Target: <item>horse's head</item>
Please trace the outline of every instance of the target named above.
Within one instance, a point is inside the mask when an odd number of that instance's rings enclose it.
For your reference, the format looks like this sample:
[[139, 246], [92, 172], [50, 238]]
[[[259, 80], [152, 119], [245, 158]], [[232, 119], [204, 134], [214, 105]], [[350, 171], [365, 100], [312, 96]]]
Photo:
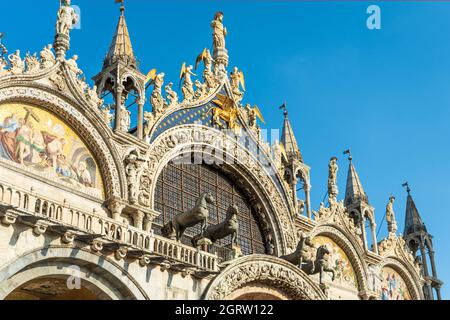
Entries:
[[232, 205], [228, 208], [226, 216], [226, 220], [235, 220], [237, 218], [238, 212], [238, 207], [236, 205]]
[[208, 204], [213, 204], [215, 203], [215, 199], [212, 195], [212, 194], [208, 192], [209, 193], [205, 193], [204, 192], [203, 197]]
[[326, 245], [321, 245], [317, 250], [317, 255], [318, 257], [322, 257], [327, 254], [330, 254], [330, 251]]

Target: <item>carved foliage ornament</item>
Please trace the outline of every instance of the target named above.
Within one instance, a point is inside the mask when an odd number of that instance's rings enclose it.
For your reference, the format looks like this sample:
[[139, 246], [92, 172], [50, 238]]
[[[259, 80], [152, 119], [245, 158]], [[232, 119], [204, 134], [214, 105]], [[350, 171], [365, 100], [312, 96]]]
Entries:
[[300, 300], [325, 300], [326, 298], [319, 288], [301, 270], [278, 258], [259, 255], [253, 255], [238, 259], [234, 264], [223, 271], [213, 282], [206, 298], [212, 300], [222, 300], [238, 289], [248, 284], [256, 282], [261, 283], [266, 283], [287, 293], [291, 299]]

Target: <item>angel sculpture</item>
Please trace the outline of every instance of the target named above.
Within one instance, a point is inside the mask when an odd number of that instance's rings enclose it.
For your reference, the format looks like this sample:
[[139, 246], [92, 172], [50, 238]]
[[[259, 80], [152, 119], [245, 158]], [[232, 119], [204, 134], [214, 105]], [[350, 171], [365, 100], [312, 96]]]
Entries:
[[245, 91], [245, 84], [244, 75], [242, 71], [239, 71], [237, 67], [234, 67], [232, 72], [230, 74], [231, 81], [230, 82], [232, 90], [232, 92], [234, 96], [238, 101], [242, 100], [243, 96], [243, 94], [240, 90], [240, 86], [242, 86], [243, 91]]
[[261, 122], [265, 123], [265, 121], [257, 105], [255, 105], [252, 107], [251, 108], [250, 104], [247, 104], [245, 108], [247, 110], [249, 122], [249, 126], [252, 128], [256, 128], [256, 122], [257, 118], [259, 118]]
[[16, 50], [16, 51], [8, 56], [8, 61], [9, 59], [11, 67], [10, 69], [10, 73], [16, 75], [14, 74], [19, 74], [23, 73], [25, 66], [25, 64], [23, 60], [21, 59], [20, 54], [20, 50]]
[[162, 86], [164, 82], [164, 78], [165, 74], [161, 73], [157, 74], [156, 69], [152, 69], [147, 75], [147, 79], [150, 80], [149, 84], [147, 85], [153, 85], [154, 87], [151, 96], [150, 100], [153, 107], [153, 111], [157, 114], [161, 112], [167, 103], [162, 95]]
[[45, 69], [51, 67], [55, 64], [55, 57], [51, 49], [52, 49], [52, 45], [50, 44], [48, 44], [48, 45], [44, 47], [40, 53], [40, 64], [41, 69]]
[[165, 91], [167, 94], [167, 98], [169, 101], [168, 107], [170, 108], [171, 107], [178, 103], [178, 94], [172, 89], [173, 83], [171, 82], [165, 86]]
[[184, 64], [183, 62], [182, 67], [180, 73], [180, 83], [182, 79], [183, 81], [182, 91], [184, 98], [184, 100], [190, 101], [194, 98], [195, 92], [194, 94], [193, 83], [191, 79], [191, 75], [197, 76], [192, 72], [193, 67], [192, 65], [186, 66], [185, 62]]
[[202, 53], [198, 55], [197, 60], [196, 58], [195, 70], [197, 70], [198, 66], [201, 61], [203, 61], [204, 65], [203, 78], [207, 86], [207, 88], [214, 88], [216, 84], [216, 81], [214, 75], [212, 71], [212, 64], [213, 60], [211, 56], [210, 50], [205, 48], [202, 52]]

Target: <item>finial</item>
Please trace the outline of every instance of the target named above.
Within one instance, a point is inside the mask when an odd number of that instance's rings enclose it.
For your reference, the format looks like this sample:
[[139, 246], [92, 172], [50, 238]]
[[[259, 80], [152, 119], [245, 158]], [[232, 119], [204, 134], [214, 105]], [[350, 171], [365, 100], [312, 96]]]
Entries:
[[348, 149], [344, 151], [343, 154], [346, 155], [347, 153], [348, 157], [348, 159], [351, 163], [352, 159], [351, 153], [350, 149]]
[[115, 3], [121, 3], [120, 10], [121, 14], [123, 15], [125, 10], [124, 1], [125, 0], [115, 0]]
[[409, 186], [409, 184], [407, 181], [403, 183], [402, 186], [402, 187], [406, 187], [406, 192], [407, 190], [408, 195], [410, 195], [410, 192], [411, 190]]
[[279, 109], [283, 109], [284, 110], [283, 113], [286, 118], [288, 114], [288, 113], [286, 105], [286, 100], [279, 108]]

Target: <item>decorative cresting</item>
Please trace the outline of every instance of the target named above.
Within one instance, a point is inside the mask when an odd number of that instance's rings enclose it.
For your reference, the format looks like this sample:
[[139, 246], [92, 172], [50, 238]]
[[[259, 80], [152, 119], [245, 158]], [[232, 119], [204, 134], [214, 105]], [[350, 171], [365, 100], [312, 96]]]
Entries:
[[319, 236], [327, 237], [334, 241], [344, 252], [347, 256], [354, 270], [357, 280], [359, 293], [362, 298], [367, 298], [366, 295], [368, 290], [367, 277], [368, 273], [367, 266], [364, 260], [364, 253], [361, 247], [355, 243], [355, 237], [349, 237], [348, 233], [342, 230], [339, 230], [336, 226], [328, 225], [318, 225], [310, 233], [311, 238]]
[[401, 277], [405, 283], [411, 296], [411, 300], [422, 300], [424, 299], [422, 290], [421, 289], [423, 282], [415, 271], [411, 270], [411, 267], [406, 265], [404, 261], [400, 261], [398, 257], [385, 257], [382, 262], [378, 265], [380, 270], [384, 267], [389, 267], [395, 270]]
[[327, 298], [318, 286], [302, 271], [297, 267], [279, 258], [265, 255], [249, 255], [237, 259], [217, 276], [210, 285], [204, 296], [204, 299], [211, 300], [221, 300], [225, 299], [236, 290], [241, 288], [248, 284], [256, 283], [265, 284], [269, 286], [274, 287], [284, 292], [293, 300], [326, 300]]
[[391, 233], [388, 238], [382, 240], [379, 244], [379, 254], [384, 258], [383, 261], [387, 258], [397, 259], [403, 263], [413, 278], [415, 279], [416, 283], [420, 283], [420, 278], [421, 266], [418, 260], [414, 259], [414, 257], [411, 251], [407, 246], [404, 239], [400, 236], [396, 236], [395, 234]]
[[85, 142], [90, 148], [92, 153], [97, 159], [104, 182], [106, 198], [117, 197], [122, 197], [125, 193], [126, 184], [122, 184], [121, 181], [125, 181], [125, 177], [121, 177], [118, 169], [120, 161], [117, 156], [114, 146], [109, 142], [110, 140], [106, 130], [97, 131], [96, 127], [99, 120], [96, 116], [92, 116], [88, 110], [84, 110], [67, 101], [72, 101], [70, 98], [62, 96], [43, 86], [38, 84], [19, 82], [17, 83], [13, 82], [14, 86], [10, 86], [5, 88], [0, 88], [0, 104], [7, 102], [19, 102], [30, 103], [38, 106], [55, 114], [66, 123], [78, 134], [83, 138]]
[[281, 239], [278, 245], [278, 253], [281, 254], [294, 250], [296, 246], [296, 235], [293, 221], [286, 204], [274, 183], [262, 165], [247, 149], [242, 146], [235, 140], [225, 135], [219, 131], [207, 127], [196, 125], [185, 125], [173, 128], [166, 131], [162, 134], [152, 143], [145, 156], [148, 162], [148, 170], [147, 175], [151, 182], [150, 196], [151, 196], [150, 202], [153, 208], [157, 178], [168, 162], [181, 154], [196, 152], [209, 154], [202, 149], [207, 148], [211, 151], [218, 150], [227, 161], [232, 161], [231, 167], [236, 166], [236, 170], [245, 171], [246, 178], [251, 180], [254, 187], [261, 189], [261, 193], [255, 193], [263, 196], [259, 199], [272, 211], [271, 222], [272, 226], [276, 226], [279, 230], [274, 229], [277, 239]]
[[329, 207], [326, 207], [321, 203], [318, 211], [312, 211], [316, 221], [320, 225], [332, 225], [336, 226], [343, 231], [344, 234], [348, 235], [348, 238], [352, 240], [355, 244], [363, 250], [364, 246], [362, 239], [358, 236], [361, 232], [357, 226], [355, 225], [355, 221], [351, 218], [345, 206], [344, 205], [343, 201], [337, 201], [333, 198], [328, 199], [330, 203]]

